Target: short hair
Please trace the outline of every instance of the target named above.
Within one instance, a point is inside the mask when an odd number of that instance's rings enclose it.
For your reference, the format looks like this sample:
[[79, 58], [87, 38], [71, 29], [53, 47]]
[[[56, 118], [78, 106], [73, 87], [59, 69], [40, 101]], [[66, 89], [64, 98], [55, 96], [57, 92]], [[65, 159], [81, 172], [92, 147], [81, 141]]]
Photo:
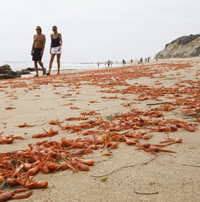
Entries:
[[57, 29], [57, 26], [54, 25], [52, 28], [55, 29]]

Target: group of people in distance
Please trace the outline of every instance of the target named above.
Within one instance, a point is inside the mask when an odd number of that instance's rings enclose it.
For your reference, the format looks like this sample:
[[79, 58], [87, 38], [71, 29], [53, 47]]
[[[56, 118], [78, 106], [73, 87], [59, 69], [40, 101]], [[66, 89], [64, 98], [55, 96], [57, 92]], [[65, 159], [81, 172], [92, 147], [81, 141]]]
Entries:
[[[152, 57], [147, 57], [149, 58], [145, 58], [145, 62], [148, 62], [149, 64], [149, 62], [151, 58]], [[140, 61], [138, 63], [142, 64], [143, 62], [143, 58], [141, 57]]]
[[[138, 62], [138, 64], [142, 64], [143, 63], [143, 59], [142, 56]], [[149, 58], [145, 58], [145, 62], [148, 62], [149, 64], [149, 62], [151, 58], [152, 57], [147, 57]], [[126, 60], [123, 59], [122, 61], [123, 67], [126, 63]], [[133, 63], [133, 59], [130, 60], [131, 66]]]
[[61, 47], [62, 47], [63, 42], [62, 39], [62, 35], [57, 31], [57, 27], [55, 26], [52, 27], [53, 34], [51, 34], [51, 38], [50, 51], [51, 56], [49, 64], [49, 70], [47, 74], [46, 72], [46, 68], [44, 68], [44, 66], [42, 62], [42, 58], [44, 51], [45, 47], [46, 39], [44, 34], [42, 34], [42, 28], [39, 26], [37, 26], [36, 29], [36, 33], [33, 38], [33, 43], [31, 52], [32, 58], [34, 62], [34, 65], [36, 72], [35, 78], [39, 76], [38, 71], [38, 64], [42, 67], [43, 73], [43, 75], [50, 75], [51, 71], [52, 65], [55, 55], [57, 55], [57, 60], [58, 70], [57, 74], [60, 74], [60, 59], [62, 51]]

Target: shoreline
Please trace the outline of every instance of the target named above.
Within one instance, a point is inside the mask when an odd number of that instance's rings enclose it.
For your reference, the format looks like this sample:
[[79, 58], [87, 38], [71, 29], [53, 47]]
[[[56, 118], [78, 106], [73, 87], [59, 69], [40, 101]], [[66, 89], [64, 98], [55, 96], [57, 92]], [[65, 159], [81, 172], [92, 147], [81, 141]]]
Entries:
[[[200, 61], [200, 57], [194, 57], [190, 58], [176, 58], [158, 59], [158, 62], [156, 62], [156, 59], [151, 59], [149, 63], [147, 62], [145, 62], [141, 64], [137, 63], [139, 62], [139, 60], [135, 61], [134, 60], [132, 66], [129, 60], [124, 66], [122, 63], [115, 63], [113, 64], [118, 66], [102, 67], [98, 67], [91, 69], [87, 68], [83, 69], [61, 69], [60, 71], [64, 73], [67, 72], [71, 73], [75, 71], [76, 72], [94, 71], [99, 70], [111, 69], [115, 68], [130, 67], [146, 65], [154, 65], [162, 63], [168, 63], [179, 62], [192, 61], [197, 62], [195, 61]], [[57, 71], [58, 70], [54, 69], [52, 71], [53, 75], [55, 75]], [[94, 62], [93, 64], [95, 64]], [[42, 73], [42, 70], [41, 71]]]
[[[61, 70], [59, 71], [63, 72], [68, 71], [66, 72], [81, 71], [87, 71], [91, 70], [105, 69], [119, 67], [126, 67], [131, 66], [131, 65], [130, 61], [126, 61], [128, 62], [124, 65], [120, 62], [116, 63], [113, 63], [113, 66], [108, 67], [103, 64], [105, 63], [101, 63], [100, 67], [97, 66], [97, 63], [78, 63], [72, 62], [74, 63], [62, 63], [64, 64], [65, 64], [64, 67], [67, 64], [70, 66], [70, 65], [74, 65], [73, 67], [65, 67], [63, 68], [61, 62]], [[156, 59], [150, 59], [150, 62], [144, 62], [141, 64], [137, 63], [140, 61], [138, 60], [134, 60], [132, 64], [132, 66], [143, 65], [153, 64], [164, 63], [162, 62], [166, 63], [182, 61], [196, 61], [200, 60], [200, 57], [193, 57], [191, 58], [174, 58], [158, 59], [158, 62], [156, 62]], [[30, 68], [34, 68], [32, 67], [19, 68], [17, 69], [12, 67], [12, 65], [11, 64], [13, 63], [14, 64], [21, 64], [21, 62], [16, 62], [11, 62], [9, 65], [13, 71], [23, 71]], [[35, 72], [31, 70], [30, 74], [22, 74], [22, 78], [25, 78], [34, 76]], [[55, 63], [53, 63], [52, 72], [56, 72], [57, 70], [57, 64]], [[28, 63], [33, 65], [33, 63], [27, 62], [22, 62], [23, 63]], [[2, 62], [2, 65], [8, 64], [5, 63], [7, 62]], [[48, 64], [48, 62], [44, 62], [47, 64]], [[83, 66], [78, 66], [80, 65], [85, 65]], [[92, 65], [93, 66], [88, 66], [88, 65]], [[46, 68], [47, 70], [49, 69], [47, 68]], [[31, 66], [30, 64], [29, 66]], [[40, 70], [39, 71], [40, 73]]]

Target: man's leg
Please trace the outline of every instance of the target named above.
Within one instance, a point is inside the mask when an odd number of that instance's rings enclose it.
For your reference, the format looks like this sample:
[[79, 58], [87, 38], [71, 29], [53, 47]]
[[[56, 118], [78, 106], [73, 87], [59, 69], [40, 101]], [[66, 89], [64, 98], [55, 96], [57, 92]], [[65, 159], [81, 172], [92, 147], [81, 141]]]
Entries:
[[57, 74], [60, 74], [60, 60], [61, 54], [57, 54], [57, 60], [58, 70]]
[[34, 76], [38, 77], [39, 75], [38, 74], [38, 70], [37, 61], [34, 61], [34, 65], [36, 73], [36, 75]]
[[44, 67], [43, 63], [40, 61], [38, 61], [39, 65], [42, 67], [43, 71], [43, 75], [47, 74], [46, 73], [46, 69]]

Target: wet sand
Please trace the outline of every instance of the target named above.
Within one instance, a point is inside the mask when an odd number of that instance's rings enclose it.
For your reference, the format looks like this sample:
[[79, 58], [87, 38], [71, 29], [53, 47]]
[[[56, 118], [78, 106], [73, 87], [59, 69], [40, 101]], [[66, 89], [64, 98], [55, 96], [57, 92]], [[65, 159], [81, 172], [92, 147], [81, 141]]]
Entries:
[[[1, 104], [0, 113], [0, 131], [7, 135], [13, 134], [22, 136], [25, 140], [14, 140], [13, 144], [5, 145], [1, 145], [0, 152], [5, 152], [28, 149], [28, 144], [34, 144], [42, 139], [31, 138], [33, 134], [43, 133], [43, 128], [48, 130], [52, 127], [60, 132], [54, 137], [43, 139], [60, 141], [61, 137], [65, 136], [70, 139], [74, 139], [77, 135], [66, 130], [62, 130], [57, 126], [51, 126], [48, 121], [57, 119], [64, 122], [63, 125], [67, 124], [65, 118], [72, 117], [80, 117], [80, 112], [86, 112], [93, 111], [100, 113], [100, 115], [88, 117], [92, 120], [99, 116], [108, 121], [108, 116], [113, 116], [117, 113], [126, 113], [134, 108], [145, 111], [150, 109], [149, 105], [154, 108], [167, 101], [175, 101], [176, 97], [169, 99], [168, 96], [175, 96], [171, 94], [159, 97], [159, 100], [148, 99], [143, 101], [137, 100], [138, 96], [143, 92], [124, 94], [118, 92], [111, 93], [101, 92], [101, 90], [126, 89], [131, 85], [136, 86], [146, 85], [152, 87], [162, 87], [175, 88], [177, 83], [182, 84], [186, 86], [198, 88], [199, 86], [198, 82], [191, 84], [187, 81], [199, 81], [200, 64], [200, 60], [196, 59], [174, 60], [159, 60], [158, 64], [154, 63], [129, 67], [102, 69], [104, 70], [63, 72], [61, 75], [43, 76], [36, 78], [26, 78], [11, 80], [0, 80], [0, 87]], [[83, 157], [94, 159], [95, 163], [88, 172], [80, 171], [75, 174], [68, 170], [51, 173], [46, 175], [41, 172], [34, 178], [38, 180], [47, 180], [49, 184], [46, 189], [35, 189], [33, 195], [29, 198], [21, 201], [27, 201], [48, 202], [61, 201], [88, 202], [92, 201], [101, 202], [130, 202], [135, 201], [142, 202], [179, 201], [186, 202], [190, 201], [195, 202], [200, 200], [200, 144], [199, 125], [196, 121], [197, 116], [186, 116], [183, 112], [184, 105], [175, 105], [179, 107], [173, 111], [163, 112], [165, 118], [189, 122], [197, 124], [195, 132], [190, 132], [182, 128], [170, 133], [170, 137], [181, 137], [184, 141], [179, 144], [174, 144], [165, 148], [177, 152], [171, 153], [157, 152], [157, 156], [142, 150], [137, 150], [135, 145], [127, 145], [123, 142], [119, 144], [118, 148], [111, 150], [113, 156], [101, 156], [102, 153], [108, 153], [106, 148], [95, 150], [93, 153]], [[141, 143], [145, 143], [158, 144], [167, 137], [166, 132], [151, 132], [147, 127], [146, 131], [154, 137], [149, 140], [141, 140]], [[200, 94], [190, 95], [177, 93], [177, 98], [190, 96], [199, 99]], [[34, 125], [36, 127], [24, 128], [19, 128], [18, 125], [23, 123]], [[176, 63], [180, 67], [184, 64], [191, 64], [183, 68], [170, 67]], [[123, 85], [122, 74], [127, 75], [125, 80], [129, 86]], [[118, 99], [108, 99], [102, 98], [102, 96], [113, 97], [117, 95]], [[5, 110], [6, 107], [14, 107], [17, 109], [9, 110]], [[107, 78], [104, 80], [98, 81], [95, 77]], [[81, 108], [77, 110], [70, 109], [71, 106]], [[6, 188], [7, 191], [22, 187]], [[130, 103], [130, 107], [123, 107], [124, 104]], [[76, 124], [76, 121], [72, 121], [68, 124]], [[123, 96], [130, 100], [122, 100]], [[92, 100], [98, 101], [93, 103], [89, 103]], [[123, 130], [120, 133], [128, 132]], [[163, 117], [153, 119], [163, 119]], [[63, 96], [67, 94], [73, 95]]]

